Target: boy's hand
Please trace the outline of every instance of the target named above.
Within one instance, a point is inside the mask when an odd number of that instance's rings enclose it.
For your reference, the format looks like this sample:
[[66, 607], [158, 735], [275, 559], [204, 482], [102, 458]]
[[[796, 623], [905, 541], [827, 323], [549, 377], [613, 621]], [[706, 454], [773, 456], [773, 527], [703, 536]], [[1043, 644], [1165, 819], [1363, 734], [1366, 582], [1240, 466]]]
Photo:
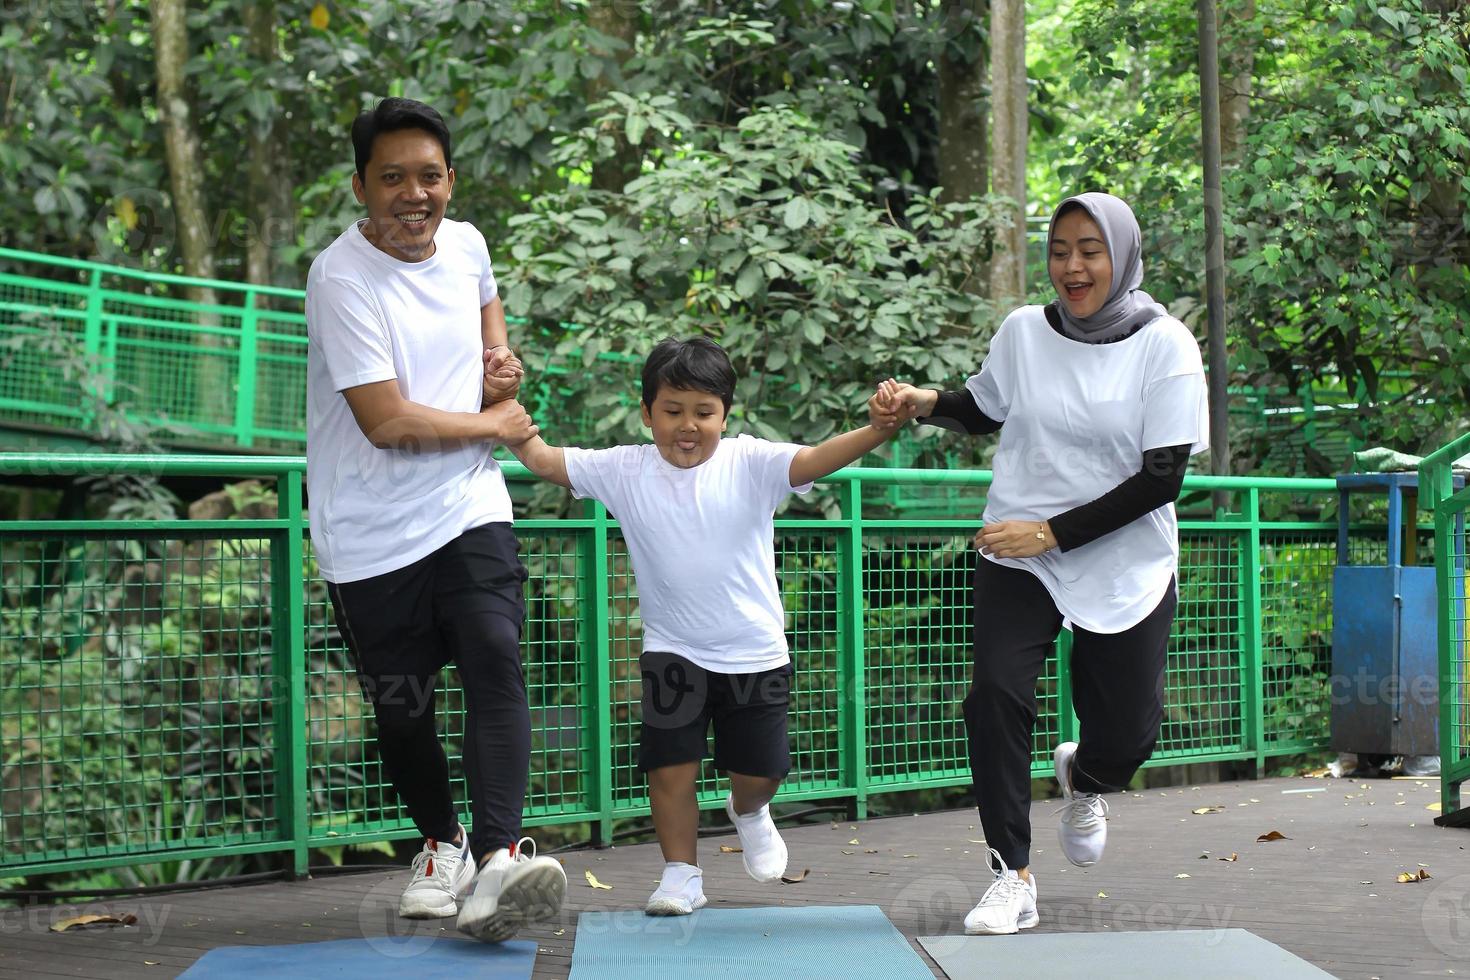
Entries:
[[511, 399], [503, 399], [492, 403], [483, 408], [480, 413], [491, 426], [491, 439], [509, 446], [519, 445], [537, 435], [539, 431], [528, 412], [518, 402]]
[[518, 393], [520, 381], [524, 374], [523, 365], [510, 348], [502, 345], [483, 351], [484, 371], [482, 405], [489, 405], [503, 400], [515, 398]]
[[868, 400], [869, 424], [875, 429], [885, 432], [894, 432], [908, 419], [904, 417], [904, 402], [895, 396], [896, 390], [901, 386], [894, 379], [888, 379], [880, 383], [874, 395]]
[[984, 525], [975, 535], [973, 540], [974, 546], [984, 554], [1002, 558], [1027, 558], [1037, 556], [1058, 546], [1047, 522], [1021, 521], [1002, 521]]

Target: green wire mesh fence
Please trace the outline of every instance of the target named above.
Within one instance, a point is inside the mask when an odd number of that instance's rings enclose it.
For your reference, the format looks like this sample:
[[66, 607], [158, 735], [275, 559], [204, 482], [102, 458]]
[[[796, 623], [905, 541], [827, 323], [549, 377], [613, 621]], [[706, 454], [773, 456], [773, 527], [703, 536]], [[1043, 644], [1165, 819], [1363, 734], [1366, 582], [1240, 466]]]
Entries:
[[[412, 836], [377, 760], [369, 712], [357, 687], [307, 541], [299, 458], [56, 456], [0, 454], [0, 475], [137, 473], [273, 479], [278, 495], [275, 517], [202, 521], [17, 521], [0, 523], [0, 848], [5, 876], [278, 851], [303, 872], [311, 848]], [[961, 705], [969, 681], [971, 521], [864, 518], [864, 501], [876, 512], [892, 484], [953, 486], [968, 494], [978, 514], [989, 473], [851, 468], [830, 478], [842, 512], [834, 519], [788, 518], [777, 520], [777, 561], [796, 670], [792, 711], [793, 772], [781, 799], [844, 800], [859, 817], [875, 793], [969, 783]], [[1185, 492], [1222, 488], [1234, 492], [1238, 512], [1181, 524], [1180, 604], [1167, 676], [1166, 711], [1158, 752], [1150, 765], [1265, 758], [1326, 747], [1328, 687], [1322, 640], [1331, 633], [1330, 570], [1335, 558], [1335, 524], [1262, 519], [1260, 493], [1334, 494], [1333, 481], [1190, 477]], [[578, 517], [517, 522], [529, 576], [524, 656], [534, 727], [527, 825], [592, 823], [594, 839], [608, 840], [614, 821], [648, 814], [645, 782], [637, 770], [639, 618], [631, 567], [615, 522], [594, 502]], [[1064, 633], [1040, 683], [1033, 774], [1049, 776], [1051, 747], [1076, 733], [1067, 687], [1068, 634]], [[463, 708], [451, 669], [442, 680], [440, 708], [451, 753], [457, 753]], [[699, 789], [702, 806], [718, 807], [723, 798], [707, 770]]]

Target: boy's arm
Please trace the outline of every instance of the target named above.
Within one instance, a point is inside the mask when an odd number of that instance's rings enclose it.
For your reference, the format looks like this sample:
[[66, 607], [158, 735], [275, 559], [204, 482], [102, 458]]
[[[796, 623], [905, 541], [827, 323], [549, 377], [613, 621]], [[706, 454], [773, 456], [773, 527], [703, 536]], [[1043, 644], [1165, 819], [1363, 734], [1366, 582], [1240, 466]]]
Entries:
[[568, 489], [572, 489], [566, 468], [564, 450], [560, 447], [554, 447], [547, 444], [538, 434], [523, 442], [509, 446], [512, 453], [537, 477]]
[[802, 448], [794, 456], [790, 465], [789, 476], [791, 486], [798, 487], [822, 478], [843, 467], [852, 463], [888, 440], [897, 428], [878, 429], [870, 424], [832, 437], [816, 446]]

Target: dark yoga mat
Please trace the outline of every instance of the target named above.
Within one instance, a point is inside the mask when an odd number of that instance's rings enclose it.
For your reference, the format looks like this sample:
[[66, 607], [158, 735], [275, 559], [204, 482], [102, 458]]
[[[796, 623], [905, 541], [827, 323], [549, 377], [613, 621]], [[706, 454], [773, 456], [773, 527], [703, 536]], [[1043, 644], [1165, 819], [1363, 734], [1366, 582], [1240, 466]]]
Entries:
[[253, 980], [321, 980], [340, 977], [362, 980], [387, 976], [400, 976], [414, 980], [466, 980], [471, 977], [493, 980], [528, 980], [534, 967], [537, 947], [533, 941], [514, 941], [497, 944], [430, 936], [412, 936], [400, 938], [380, 937], [274, 946], [246, 946], [222, 947], [209, 951], [180, 976], [196, 980], [249, 977]]
[[703, 909], [688, 916], [650, 917], [639, 911], [583, 913], [579, 918], [569, 980], [705, 980], [803, 977], [851, 980], [932, 980], [933, 973], [877, 906], [840, 907], [770, 907], [743, 909]]
[[1331, 980], [1331, 975], [1280, 947], [1242, 929], [1043, 934], [1026, 933], [1010, 936], [965, 936], [919, 937], [919, 942], [952, 980], [967, 980], [1022, 975], [1057, 980], [1137, 976], [1165, 976], [1204, 980], [1238, 980], [1244, 976], [1279, 980]]

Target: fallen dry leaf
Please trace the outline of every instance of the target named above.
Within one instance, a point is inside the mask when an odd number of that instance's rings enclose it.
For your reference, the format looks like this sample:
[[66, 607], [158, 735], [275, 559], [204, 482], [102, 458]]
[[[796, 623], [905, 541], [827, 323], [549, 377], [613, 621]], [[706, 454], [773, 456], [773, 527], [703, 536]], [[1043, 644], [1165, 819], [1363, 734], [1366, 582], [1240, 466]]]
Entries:
[[1187, 873], [1180, 873], [1175, 876], [1176, 879], [1187, 879], [1193, 877]]
[[1437, 801], [1426, 805], [1426, 809], [1435, 812], [1440, 812], [1441, 808], [1441, 801]]
[[142, 964], [151, 966], [154, 965], [159, 965], [160, 961], [156, 961], [144, 960]]
[[847, 850], [843, 849], [845, 850], [841, 850], [841, 853], [845, 855], [852, 855], [856, 853], [855, 851]]
[[861, 840], [855, 838], [848, 841], [848, 845], [859, 845]]
[[1416, 872], [1402, 872], [1398, 874], [1396, 880], [1400, 883], [1415, 883], [1432, 877], [1426, 869], [1421, 868]]
[[1238, 853], [1233, 852], [1227, 857], [1221, 857], [1217, 859], [1221, 861], [1234, 862], [1238, 860]]
[[781, 881], [786, 884], [794, 884], [799, 883], [805, 879], [810, 872], [810, 869], [804, 869], [797, 874], [791, 875], [782, 875]]
[[1103, 891], [1099, 891], [1097, 895], [1098, 898], [1106, 898], [1107, 894]]
[[1257, 842], [1268, 842], [1280, 840], [1286, 840], [1290, 838], [1276, 830], [1258, 836]]
[[1222, 812], [1223, 808], [1222, 806], [1205, 806], [1203, 807], [1194, 808], [1191, 812], [1196, 815], [1203, 815], [1213, 813]]
[[602, 883], [596, 877], [589, 869], [584, 872], [586, 880], [589, 886], [595, 889], [612, 890], [613, 886]]
[[719, 849], [720, 853], [742, 853], [744, 848], [729, 845], [720, 845]]
[[877, 854], [880, 852], [876, 849], [865, 849], [864, 854]]
[[553, 934], [559, 937], [565, 934], [565, 928], [556, 930]]
[[920, 855], [913, 853], [909, 853], [901, 855], [902, 858], [907, 859], [916, 858]]
[[63, 932], [71, 929], [95, 924], [118, 925], [134, 925], [137, 921], [136, 916], [130, 913], [126, 913], [120, 916], [115, 916], [108, 914], [86, 914], [63, 920], [52, 924], [50, 930], [56, 932]]
[[891, 872], [871, 870], [868, 872], [870, 875], [885, 876], [889, 876]]

